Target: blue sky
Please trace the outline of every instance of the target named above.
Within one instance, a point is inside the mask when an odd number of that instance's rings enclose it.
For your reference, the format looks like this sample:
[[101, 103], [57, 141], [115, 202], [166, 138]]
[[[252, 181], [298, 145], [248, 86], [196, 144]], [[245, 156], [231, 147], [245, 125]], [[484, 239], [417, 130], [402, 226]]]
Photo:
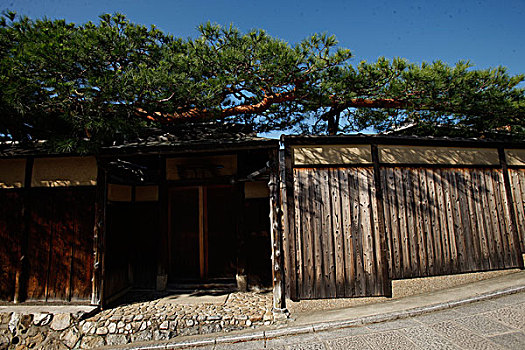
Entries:
[[525, 0], [435, 0], [431, 1], [413, 0], [396, 1], [338, 0], [313, 1], [309, 0], [294, 1], [200, 0], [147, 1], [143, 0], [128, 1], [120, 0], [93, 1], [79, 0], [72, 1], [58, 0], [0, 0], [0, 10], [10, 9], [33, 18], [62, 18], [77, 23], [97, 21], [100, 14], [120, 12], [127, 15], [133, 22], [149, 25], [154, 24], [164, 31], [180, 37], [193, 37], [197, 35], [196, 26], [209, 21], [225, 25], [232, 23], [243, 31], [255, 28], [264, 29], [270, 34], [293, 44], [313, 33], [324, 32], [336, 35], [342, 47], [351, 49], [354, 55], [353, 63], [363, 60], [374, 61], [382, 55], [388, 58], [403, 57], [413, 62], [441, 60], [453, 64], [460, 60], [469, 60], [478, 68], [486, 68], [500, 65], [506, 66], [511, 74], [525, 74]]
[[184, 0], [163, 1], [145, 0], [126, 1], [120, 0], [105, 1], [25, 0], [0, 0], [0, 10], [10, 9], [33, 18], [42, 17], [61, 18], [78, 23], [97, 21], [99, 14], [119, 12], [126, 14], [132, 21], [148, 25], [154, 24], [163, 30], [182, 37], [196, 36], [196, 25], [208, 21], [224, 24], [232, 23], [244, 31], [254, 28], [265, 29], [272, 35], [293, 43], [315, 32], [326, 32], [337, 35], [341, 46], [351, 49], [356, 63], [362, 60], [374, 61], [380, 56], [390, 57], [404, 57], [413, 62], [430, 61], [439, 59], [451, 64], [463, 59], [469, 59], [479, 68], [501, 65], [507, 66], [512, 74], [525, 73], [525, 0], [500, 0], [368, 1], [364, 0], [338, 1], [333, 0], [321, 1], [276, 1], [222, 0], [218, 1]]

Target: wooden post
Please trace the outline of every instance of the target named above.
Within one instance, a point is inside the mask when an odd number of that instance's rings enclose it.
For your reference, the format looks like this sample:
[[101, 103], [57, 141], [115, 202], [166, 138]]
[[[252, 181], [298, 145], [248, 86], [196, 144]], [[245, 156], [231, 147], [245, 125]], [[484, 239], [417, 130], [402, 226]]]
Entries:
[[236, 200], [235, 204], [236, 206], [235, 214], [236, 226], [236, 237], [237, 245], [236, 249], [237, 263], [236, 279], [237, 289], [240, 291], [248, 291], [247, 261], [246, 250], [246, 239], [244, 227], [244, 183], [235, 183], [234, 192]]
[[388, 270], [387, 248], [386, 235], [384, 211], [383, 192], [382, 190], [378, 147], [376, 144], [371, 144], [371, 151], [374, 174], [374, 184], [376, 189], [375, 193], [376, 195], [378, 218], [380, 253], [380, 259], [378, 269], [378, 273], [381, 273], [381, 279], [383, 283], [383, 292], [385, 296], [392, 297], [392, 290], [391, 281], [389, 277]]
[[15, 282], [14, 303], [18, 303], [22, 302], [26, 299], [29, 263], [27, 255], [29, 234], [29, 223], [31, 219], [30, 211], [31, 195], [31, 183], [34, 159], [33, 157], [28, 157], [26, 161], [24, 183], [24, 187], [22, 191], [23, 200], [22, 214], [22, 218], [20, 248], [20, 257], [17, 268], [15, 278]]
[[160, 236], [158, 242], [158, 253], [156, 283], [156, 290], [163, 291], [167, 288], [169, 264], [169, 252], [170, 248], [168, 219], [170, 214], [169, 211], [169, 197], [166, 173], [166, 158], [163, 156], [159, 156], [159, 176], [160, 180], [159, 187], [159, 220]]
[[[296, 263], [296, 256], [297, 252], [296, 241], [295, 216], [295, 209], [294, 196], [299, 194], [294, 193], [294, 181], [292, 151], [290, 147], [285, 145], [285, 149], [280, 151], [280, 162], [279, 162], [281, 182], [281, 200], [283, 211], [283, 255], [284, 265], [283, 276], [285, 280], [285, 284], [286, 291], [291, 299], [295, 301], [299, 300], [298, 295], [298, 283]], [[282, 138], [281, 142], [285, 142]]]
[[506, 159], [505, 151], [503, 147], [498, 147], [498, 151], [500, 163], [502, 170], [504, 180], [504, 184], [507, 200], [508, 211], [510, 216], [511, 231], [512, 239], [514, 243], [513, 246], [515, 251], [514, 252], [519, 269], [524, 269], [523, 255], [521, 254], [520, 241], [517, 226], [517, 221], [512, 192], [508, 168], [508, 165]]
[[282, 242], [282, 213], [280, 197], [279, 180], [278, 150], [274, 150], [270, 155], [270, 161], [271, 165], [269, 185], [270, 193], [270, 212], [271, 234], [272, 256], [273, 298], [273, 308], [274, 314], [283, 314], [287, 313], [285, 295], [283, 273]]
[[206, 202], [206, 189], [202, 186], [198, 186], [199, 202], [199, 237], [198, 235], [199, 243], [199, 257], [200, 277], [202, 281], [206, 278], [205, 259], [205, 241], [207, 230], [206, 219], [207, 213], [205, 213], [206, 209], [205, 200]]
[[93, 243], [94, 245], [94, 265], [92, 283], [92, 297], [91, 304], [94, 305], [103, 306], [104, 302], [104, 280], [105, 270], [104, 266], [105, 244], [106, 218], [107, 186], [107, 174], [100, 161], [97, 158], [97, 177], [95, 211], [95, 219]]

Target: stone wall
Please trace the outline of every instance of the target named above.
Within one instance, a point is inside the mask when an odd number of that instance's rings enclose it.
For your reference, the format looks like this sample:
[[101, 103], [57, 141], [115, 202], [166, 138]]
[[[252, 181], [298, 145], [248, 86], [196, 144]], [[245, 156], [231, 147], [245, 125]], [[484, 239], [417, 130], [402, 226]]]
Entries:
[[40, 313], [23, 314], [15, 312], [0, 314], [0, 349], [88, 349], [108, 345], [114, 345], [153, 340], [165, 340], [178, 336], [225, 332], [266, 325], [273, 323], [273, 316], [271, 312], [271, 298], [253, 293], [236, 293], [231, 295], [225, 304], [204, 304], [185, 305], [158, 300], [131, 304], [103, 311], [88, 317], [82, 314], [62, 314]]

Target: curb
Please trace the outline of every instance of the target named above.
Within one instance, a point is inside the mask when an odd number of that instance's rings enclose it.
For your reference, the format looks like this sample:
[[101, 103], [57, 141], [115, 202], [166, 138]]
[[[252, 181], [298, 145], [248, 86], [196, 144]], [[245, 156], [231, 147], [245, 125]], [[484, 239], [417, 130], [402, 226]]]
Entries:
[[264, 341], [280, 337], [297, 335], [366, 325], [395, 320], [402, 319], [473, 303], [513, 294], [525, 291], [525, 286], [511, 287], [501, 290], [493, 292], [489, 292], [465, 299], [440, 303], [436, 304], [399, 311], [347, 320], [328, 322], [299, 326], [255, 332], [244, 335], [218, 336], [211, 339], [193, 340], [181, 341], [177, 342], [173, 339], [162, 344], [148, 346], [139, 344], [123, 347], [120, 349], [133, 350], [180, 349], [191, 347], [199, 347], [220, 344], [229, 344], [253, 341]]

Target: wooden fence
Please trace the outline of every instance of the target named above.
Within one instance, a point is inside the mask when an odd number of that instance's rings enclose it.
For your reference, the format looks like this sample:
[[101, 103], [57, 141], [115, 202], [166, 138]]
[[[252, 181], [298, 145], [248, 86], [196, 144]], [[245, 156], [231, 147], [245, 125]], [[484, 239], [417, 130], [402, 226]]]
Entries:
[[523, 240], [525, 229], [525, 165], [515, 161], [509, 170], [501, 145], [490, 149], [485, 143], [480, 149], [468, 144], [412, 146], [408, 140], [402, 147], [377, 144], [377, 139], [350, 138], [346, 140], [357, 144], [339, 143], [342, 139], [287, 137], [285, 141], [284, 198], [283, 202], [284, 216], [283, 253], [286, 293], [293, 299], [308, 299], [342, 297], [391, 295], [391, 280], [513, 268], [523, 268]]

